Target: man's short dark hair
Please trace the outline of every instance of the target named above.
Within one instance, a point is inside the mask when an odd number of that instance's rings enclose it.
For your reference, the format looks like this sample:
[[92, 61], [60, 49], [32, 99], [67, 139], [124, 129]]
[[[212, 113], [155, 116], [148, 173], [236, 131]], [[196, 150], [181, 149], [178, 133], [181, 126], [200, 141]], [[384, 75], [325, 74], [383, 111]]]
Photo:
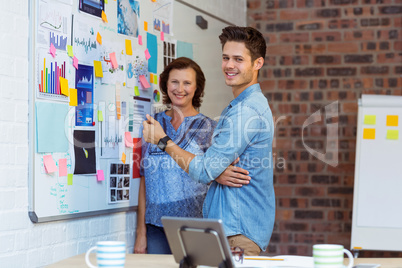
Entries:
[[160, 76], [160, 87], [163, 94], [163, 104], [171, 104], [171, 101], [168, 95], [167, 90], [167, 84], [169, 77], [170, 72], [175, 69], [181, 70], [184, 69], [191, 68], [195, 71], [196, 77], [196, 90], [194, 96], [192, 100], [192, 104], [194, 108], [200, 108], [202, 101], [202, 97], [204, 96], [205, 78], [204, 74], [201, 69], [199, 65], [191, 59], [185, 57], [181, 57], [174, 60], [166, 66], [164, 70]]
[[223, 29], [222, 28], [222, 33], [219, 37], [221, 43], [223, 48], [227, 41], [243, 42], [248, 50], [250, 51], [251, 59], [253, 61], [262, 56], [265, 60], [266, 50], [266, 43], [264, 38], [262, 34], [257, 30], [251, 27], [229, 26]]

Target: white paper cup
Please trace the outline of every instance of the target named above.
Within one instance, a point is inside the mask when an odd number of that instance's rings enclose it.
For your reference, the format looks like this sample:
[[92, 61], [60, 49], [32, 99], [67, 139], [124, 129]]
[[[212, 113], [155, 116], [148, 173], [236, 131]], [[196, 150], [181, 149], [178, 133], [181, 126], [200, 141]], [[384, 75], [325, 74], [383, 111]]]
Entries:
[[316, 268], [342, 268], [344, 267], [343, 263], [344, 259], [344, 253], [348, 255], [349, 261], [347, 268], [352, 268], [354, 263], [352, 253], [346, 249], [342, 245], [326, 244], [318, 244], [313, 246], [313, 250], [314, 266]]
[[[87, 265], [92, 268], [104, 267], [113, 268], [123, 268], [125, 264], [125, 260], [126, 252], [125, 242], [121, 241], [99, 241], [97, 245], [91, 248], [86, 252], [85, 259]], [[89, 259], [89, 254], [96, 249], [97, 262], [98, 266], [92, 265]]]

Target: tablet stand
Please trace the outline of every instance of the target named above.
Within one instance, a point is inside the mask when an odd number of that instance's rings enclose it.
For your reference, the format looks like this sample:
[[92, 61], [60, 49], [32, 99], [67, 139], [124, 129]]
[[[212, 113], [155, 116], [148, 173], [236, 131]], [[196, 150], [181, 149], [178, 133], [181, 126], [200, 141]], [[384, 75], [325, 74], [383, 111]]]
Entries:
[[180, 242], [184, 257], [183, 258], [180, 262], [179, 268], [195, 268], [198, 266], [193, 264], [192, 263], [191, 258], [188, 256], [185, 244], [181, 233], [185, 231], [190, 232], [194, 232], [211, 234], [214, 235], [219, 246], [221, 257], [222, 255], [222, 261], [219, 265], [218, 267], [221, 268], [233, 268], [231, 267], [230, 267], [228, 262], [226, 259], [222, 244], [216, 231], [212, 229], [201, 229], [184, 227], [184, 226], [177, 230], [177, 231]]

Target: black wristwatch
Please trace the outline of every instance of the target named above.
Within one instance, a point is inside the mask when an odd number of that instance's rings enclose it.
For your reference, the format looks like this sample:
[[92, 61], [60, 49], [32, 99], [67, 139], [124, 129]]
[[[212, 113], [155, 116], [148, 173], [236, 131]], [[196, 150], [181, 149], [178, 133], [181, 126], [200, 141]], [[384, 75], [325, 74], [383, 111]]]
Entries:
[[157, 145], [159, 149], [162, 149], [160, 150], [165, 151], [167, 144], [168, 141], [172, 139], [168, 136], [164, 136], [166, 137], [160, 139]]

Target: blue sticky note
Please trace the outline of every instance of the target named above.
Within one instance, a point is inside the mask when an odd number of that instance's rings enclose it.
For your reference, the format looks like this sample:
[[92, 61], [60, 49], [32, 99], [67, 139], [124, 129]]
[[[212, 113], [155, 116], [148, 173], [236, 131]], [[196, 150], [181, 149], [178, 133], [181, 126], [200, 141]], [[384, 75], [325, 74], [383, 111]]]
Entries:
[[157, 42], [157, 38], [155, 35], [148, 33], [147, 34], [147, 46], [149, 53], [151, 56], [148, 61], [148, 71], [153, 73], [157, 73], [157, 61], [158, 57]]
[[66, 124], [66, 120], [69, 109], [68, 103], [64, 104], [43, 102], [36, 102], [36, 116], [37, 152], [40, 153], [67, 152], [69, 148], [68, 140], [66, 134], [65, 130]]
[[192, 43], [189, 43], [181, 41], [177, 41], [177, 58], [182, 57], [186, 57], [192, 59], [193, 59], [193, 47]]

